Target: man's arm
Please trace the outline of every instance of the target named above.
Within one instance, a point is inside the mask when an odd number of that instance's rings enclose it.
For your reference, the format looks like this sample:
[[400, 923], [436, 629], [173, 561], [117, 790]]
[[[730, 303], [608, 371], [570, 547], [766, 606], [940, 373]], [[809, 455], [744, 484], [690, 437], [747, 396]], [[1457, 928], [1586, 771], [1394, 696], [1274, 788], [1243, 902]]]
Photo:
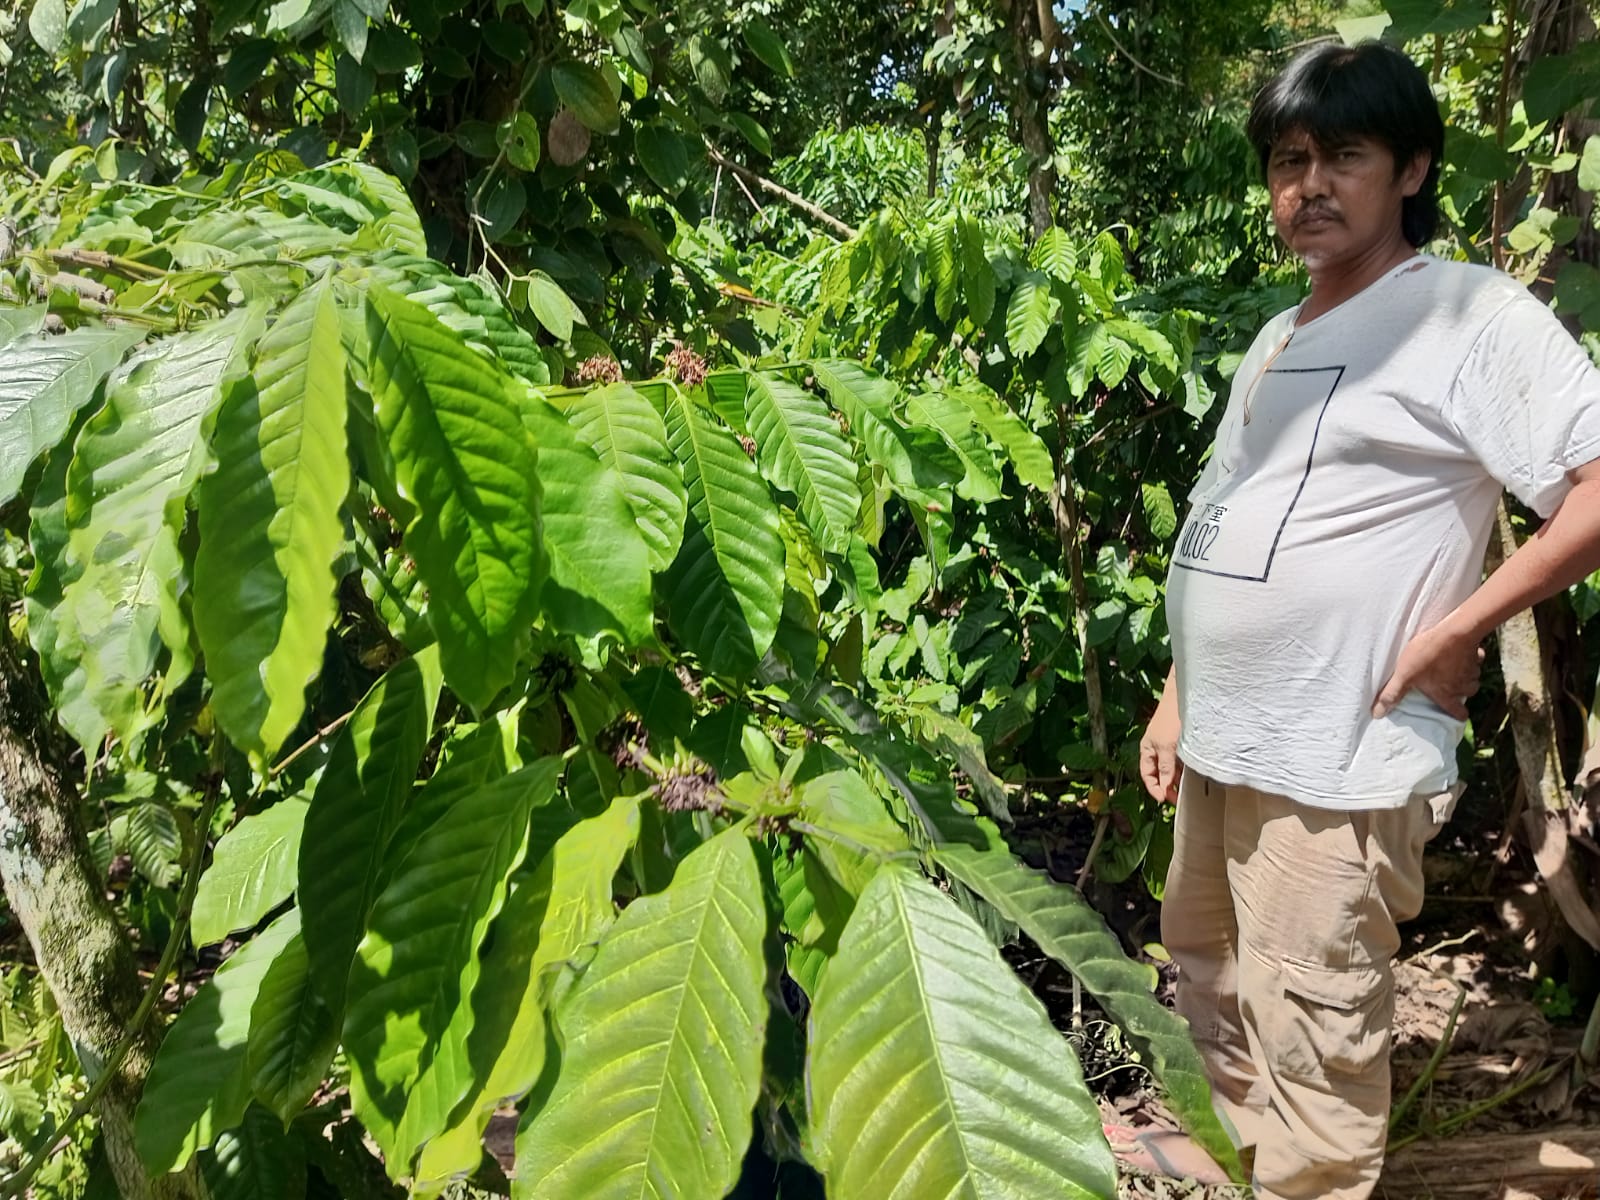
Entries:
[[1376, 699], [1372, 715], [1383, 718], [1406, 693], [1415, 687], [1456, 718], [1466, 718], [1464, 699], [1476, 689], [1478, 643], [1510, 616], [1567, 588], [1600, 569], [1600, 459], [1569, 473], [1576, 484], [1556, 511], [1533, 536], [1496, 570], [1474, 593], [1439, 624], [1415, 636], [1403, 650], [1393, 674]]
[[1162, 803], [1175, 803], [1183, 765], [1176, 752], [1181, 725], [1178, 712], [1175, 664], [1165, 682], [1163, 693], [1140, 744], [1140, 775], [1150, 795]]

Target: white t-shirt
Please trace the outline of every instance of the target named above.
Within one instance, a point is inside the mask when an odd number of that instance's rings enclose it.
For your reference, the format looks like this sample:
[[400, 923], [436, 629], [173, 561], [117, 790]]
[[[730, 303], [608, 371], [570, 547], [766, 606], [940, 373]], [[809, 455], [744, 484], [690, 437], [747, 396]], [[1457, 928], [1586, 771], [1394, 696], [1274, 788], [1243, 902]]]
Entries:
[[1461, 724], [1413, 689], [1385, 719], [1373, 720], [1370, 707], [1411, 636], [1437, 623], [1477, 588], [1502, 486], [1547, 517], [1571, 490], [1567, 471], [1600, 457], [1600, 374], [1549, 310], [1513, 279], [1486, 268], [1418, 256], [1344, 303], [1295, 329], [1292, 309], [1267, 323], [1237, 372], [1209, 462], [1192, 491], [1169, 575], [1167, 605], [1179, 690], [1181, 760], [1211, 778], [1282, 794], [1311, 805], [1351, 809], [1401, 806], [1415, 793], [1441, 793], [1453, 786]]

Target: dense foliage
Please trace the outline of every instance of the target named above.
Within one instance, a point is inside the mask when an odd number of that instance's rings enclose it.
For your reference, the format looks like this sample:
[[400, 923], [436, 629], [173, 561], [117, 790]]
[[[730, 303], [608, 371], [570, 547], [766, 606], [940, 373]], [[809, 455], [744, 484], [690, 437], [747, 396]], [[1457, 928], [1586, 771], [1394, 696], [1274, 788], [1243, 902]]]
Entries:
[[[1172, 825], [1136, 782], [1135, 744], [1169, 659], [1161, 601], [1169, 548], [1221, 394], [1249, 337], [1299, 286], [1271, 246], [1238, 113], [1252, 83], [1301, 35], [1381, 32], [1427, 51], [1451, 125], [1444, 252], [1498, 260], [1600, 330], [1592, 207], [1600, 160], [1581, 108], [1600, 87], [1587, 41], [1525, 12], [1510, 32], [1491, 4], [1393, 5], [1372, 18], [1305, 5], [1071, 6], [1041, 28], [1036, 6], [718, 3], [210, 0], [182, 9], [36, 0], [6, 38], [4, 85], [29, 101], [3, 118], [0, 248], [0, 583], [61, 730], [93, 870], [150, 956], [170, 946], [182, 978], [132, 1126], [139, 1173], [219, 1196], [370, 1195], [504, 1184], [482, 1144], [496, 1110], [517, 1109], [515, 1196], [1111, 1196], [1115, 1170], [1075, 1054], [997, 948], [1024, 933], [1120, 1025], [1193, 1135], [1237, 1171], [1187, 1034], [1081, 889], [1139, 878], [1159, 897]], [[0, 999], [0, 1132], [48, 1146], [81, 1090], [62, 1022], [30, 969], [15, 968]], [[1096, 833], [1076, 887], [1022, 863], [1021, 810], [1085, 811]], [[35, 1179], [51, 1195], [131, 1181], [122, 1158], [74, 1151]], [[1600, 589], [1579, 588], [1566, 617], [1575, 626], [1600, 612]], [[1594, 661], [1567, 655], [1568, 686], [1593, 687]]]

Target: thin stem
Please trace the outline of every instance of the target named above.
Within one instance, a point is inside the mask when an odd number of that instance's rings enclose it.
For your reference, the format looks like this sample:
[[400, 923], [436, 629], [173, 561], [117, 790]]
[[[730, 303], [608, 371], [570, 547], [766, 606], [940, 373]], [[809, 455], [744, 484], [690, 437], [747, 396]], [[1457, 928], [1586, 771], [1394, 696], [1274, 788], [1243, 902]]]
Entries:
[[1451, 1043], [1456, 1025], [1467, 996], [1466, 990], [1458, 985], [1458, 994], [1441, 1037], [1424, 1069], [1391, 1114], [1389, 1122], [1389, 1131], [1396, 1129], [1424, 1089], [1431, 1083]]
[[186, 938], [207, 842], [207, 835], [220, 795], [220, 787], [213, 787], [208, 793], [195, 826], [195, 838], [168, 940], [159, 963], [122, 1037], [106, 1060], [100, 1074], [62, 1122], [38, 1142], [23, 1166], [0, 1185], [0, 1199], [12, 1200], [25, 1194], [32, 1179], [58, 1148], [67, 1144], [71, 1130], [94, 1106], [117, 1076], [126, 1057], [139, 1040]]
[[1087, 855], [1074, 883], [1076, 890], [1082, 893], [1109, 828], [1109, 812], [1102, 812], [1096, 822], [1095, 833]]
[[353, 715], [356, 710], [352, 709], [319, 730], [269, 770], [268, 779], [275, 778], [288, 768], [294, 761], [343, 727]]

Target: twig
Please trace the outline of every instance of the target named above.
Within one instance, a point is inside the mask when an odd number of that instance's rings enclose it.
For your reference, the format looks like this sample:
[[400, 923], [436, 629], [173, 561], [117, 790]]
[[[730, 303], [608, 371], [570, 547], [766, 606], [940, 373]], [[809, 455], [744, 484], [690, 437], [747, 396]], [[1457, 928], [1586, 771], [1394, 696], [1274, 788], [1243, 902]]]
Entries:
[[1422, 1092], [1432, 1081], [1451, 1044], [1457, 1022], [1467, 997], [1467, 991], [1458, 984], [1458, 994], [1441, 1037], [1423, 1071], [1391, 1113], [1388, 1127], [1391, 1132], [1398, 1126]]
[[352, 709], [320, 729], [269, 770], [268, 777], [275, 778], [288, 768], [296, 759], [342, 728], [355, 713]]
[[732, 172], [736, 179], [748, 182], [764, 191], [781, 199], [839, 236], [844, 240], [854, 239], [858, 234], [858, 230], [796, 193], [731, 160], [707, 141], [708, 156], [711, 162]]
[[1117, 37], [1111, 25], [1097, 8], [1094, 14], [1117, 50], [1136, 68], [1158, 80], [1180, 88], [1185, 86], [1182, 81], [1152, 69], [1143, 63], [1127, 49]]
[[1104, 840], [1109, 824], [1109, 812], [1102, 812], [1097, 819], [1095, 833], [1088, 852], [1074, 883], [1076, 890], [1082, 893]]
[[35, 291], [40, 299], [47, 299], [52, 290], [58, 289], [74, 293], [81, 299], [108, 306], [114, 303], [116, 296], [115, 289], [80, 275], [68, 272], [59, 272], [41, 277], [35, 282]]
[[168, 939], [157, 967], [121, 1039], [104, 1062], [101, 1072], [59, 1125], [55, 1126], [36, 1146], [23, 1166], [0, 1184], [0, 1198], [12, 1200], [25, 1194], [33, 1177], [59, 1147], [67, 1143], [70, 1131], [94, 1106], [117, 1076], [126, 1057], [139, 1040], [187, 935], [207, 842], [206, 836], [220, 796], [220, 787], [213, 787], [208, 793], [195, 826], [195, 839]]
[[144, 281], [160, 277], [167, 274], [165, 270], [106, 252], [79, 248], [67, 249], [48, 249], [44, 253], [57, 263], [64, 266], [102, 270], [135, 281]]

